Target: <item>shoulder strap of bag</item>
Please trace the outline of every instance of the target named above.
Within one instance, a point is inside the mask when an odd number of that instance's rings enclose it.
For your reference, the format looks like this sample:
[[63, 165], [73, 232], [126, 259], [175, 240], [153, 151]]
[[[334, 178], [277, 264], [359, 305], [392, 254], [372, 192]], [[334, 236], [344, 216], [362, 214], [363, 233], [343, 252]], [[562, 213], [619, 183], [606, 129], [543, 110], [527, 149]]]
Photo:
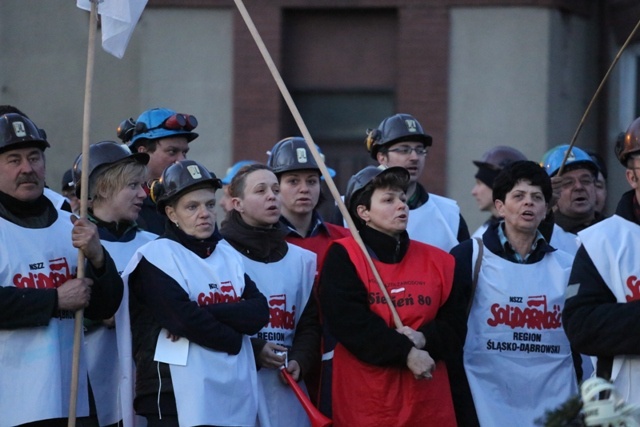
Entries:
[[481, 237], [474, 237], [478, 244], [478, 255], [475, 263], [473, 275], [472, 286], [471, 290], [470, 297], [467, 309], [467, 315], [469, 314], [474, 297], [477, 285], [478, 278], [481, 266], [483, 255], [484, 245]]

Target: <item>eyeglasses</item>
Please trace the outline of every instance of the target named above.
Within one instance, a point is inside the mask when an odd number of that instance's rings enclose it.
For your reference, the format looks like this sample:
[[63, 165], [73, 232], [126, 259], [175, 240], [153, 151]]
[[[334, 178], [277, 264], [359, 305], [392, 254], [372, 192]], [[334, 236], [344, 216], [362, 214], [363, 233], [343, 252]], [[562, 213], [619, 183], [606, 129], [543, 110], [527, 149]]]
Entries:
[[595, 179], [592, 177], [582, 177], [578, 179], [569, 178], [563, 179], [561, 182], [561, 187], [564, 189], [568, 189], [574, 187], [578, 182], [584, 187], [590, 186], [595, 184]]
[[428, 154], [428, 150], [424, 147], [418, 147], [402, 146], [404, 147], [400, 147], [387, 150], [389, 152], [397, 153], [401, 155], [411, 155], [412, 152], [415, 151], [416, 155], [421, 156], [425, 156]]

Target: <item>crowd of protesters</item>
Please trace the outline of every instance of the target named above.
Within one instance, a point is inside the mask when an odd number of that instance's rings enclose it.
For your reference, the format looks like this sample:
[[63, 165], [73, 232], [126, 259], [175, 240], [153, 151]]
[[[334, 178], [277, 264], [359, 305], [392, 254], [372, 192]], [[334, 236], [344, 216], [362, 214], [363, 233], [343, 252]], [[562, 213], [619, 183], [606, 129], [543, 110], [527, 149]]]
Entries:
[[[629, 331], [637, 324], [640, 275], [634, 268], [634, 247], [640, 243], [640, 117], [617, 139], [615, 152], [631, 188], [608, 219], [603, 212], [608, 172], [598, 154], [562, 144], [549, 150], [538, 163], [512, 147], [496, 146], [472, 163], [478, 168], [471, 194], [490, 218], [471, 236], [456, 201], [429, 192], [420, 182], [434, 140], [413, 115], [396, 113], [367, 131], [363, 149], [376, 163], [357, 172], [348, 180], [342, 212], [325, 221], [319, 212], [323, 165], [303, 137], [286, 137], [273, 145], [265, 159], [240, 160], [220, 179], [202, 163], [186, 158], [191, 143], [198, 138], [196, 116], [156, 107], [120, 123], [115, 134], [121, 141], [106, 140], [89, 145], [87, 167], [80, 153], [63, 178], [59, 194], [45, 185], [45, 151], [52, 146], [45, 133], [18, 107], [0, 107], [0, 274], [4, 278], [0, 287], [0, 426], [64, 426], [69, 422], [69, 389], [77, 389], [76, 423], [83, 427], [148, 426], [152, 427], [203, 426], [317, 427], [284, 377], [290, 375], [318, 412], [332, 418], [335, 427], [378, 427], [543, 425], [549, 414], [576, 396], [583, 379], [596, 375], [612, 382], [621, 399], [640, 405], [640, 340]], [[70, 351], [78, 338], [82, 344], [80, 361], [72, 363]], [[77, 335], [73, 317], [83, 309], [83, 328]], [[80, 208], [81, 183], [87, 182], [87, 206]]]

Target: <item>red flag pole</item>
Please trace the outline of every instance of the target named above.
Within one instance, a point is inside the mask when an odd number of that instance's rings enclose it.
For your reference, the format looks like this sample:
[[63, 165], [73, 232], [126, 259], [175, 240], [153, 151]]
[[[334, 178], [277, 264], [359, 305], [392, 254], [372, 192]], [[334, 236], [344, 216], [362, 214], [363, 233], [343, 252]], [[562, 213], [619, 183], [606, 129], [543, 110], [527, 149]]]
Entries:
[[[92, 0], [90, 15], [85, 88], [82, 141], [82, 171], [89, 171], [89, 130], [91, 115], [91, 103], [95, 56], [95, 43], [97, 28], [97, 0]], [[71, 381], [68, 424], [69, 427], [75, 427], [76, 423], [78, 390], [79, 368], [80, 352], [82, 343], [83, 319], [84, 310], [80, 309], [75, 313], [74, 336]], [[87, 217], [88, 191], [88, 174], [81, 175], [80, 215], [83, 219]], [[85, 278], [85, 257], [83, 251], [78, 249], [77, 272], [77, 278]]]
[[344, 204], [337, 188], [327, 169], [305, 124], [281, 76], [260, 35], [242, 1], [243, 0], [234, 0], [237, 7], [264, 59], [271, 73], [305, 140], [313, 157], [318, 165], [332, 195], [352, 235], [361, 249], [375, 277], [379, 287], [389, 307], [395, 325], [398, 329], [403, 326], [399, 316], [376, 268]]

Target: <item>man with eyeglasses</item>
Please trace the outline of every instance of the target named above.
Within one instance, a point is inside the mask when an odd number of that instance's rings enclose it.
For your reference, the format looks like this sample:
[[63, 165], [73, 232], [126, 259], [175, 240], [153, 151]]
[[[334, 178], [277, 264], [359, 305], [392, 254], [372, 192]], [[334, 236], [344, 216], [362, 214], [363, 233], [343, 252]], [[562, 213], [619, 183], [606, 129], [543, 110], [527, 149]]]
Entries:
[[403, 167], [410, 172], [410, 182], [407, 192], [407, 203], [410, 209], [409, 221], [407, 228], [410, 238], [438, 247], [443, 250], [448, 251], [460, 242], [469, 238], [469, 232], [456, 201], [427, 192], [418, 181], [423, 172], [429, 149], [432, 144], [432, 137], [425, 132], [418, 120], [408, 114], [396, 114], [383, 120], [377, 129], [368, 129], [365, 143], [371, 157], [379, 163], [382, 168], [397, 166]]
[[611, 381], [621, 399], [635, 405], [640, 404], [640, 336], [637, 332], [640, 319], [640, 267], [638, 260], [640, 244], [640, 118], [636, 118], [627, 130], [624, 138], [616, 142], [615, 155], [626, 169], [625, 176], [631, 190], [622, 195], [614, 215], [579, 233], [582, 244], [575, 257], [570, 276], [566, 303], [563, 313], [563, 325], [571, 343], [578, 351], [597, 357], [596, 370], [597, 376]]
[[[117, 136], [130, 147], [131, 152], [140, 152], [149, 154], [147, 182], [150, 182], [160, 178], [165, 168], [172, 164], [185, 159], [189, 149], [189, 143], [198, 137], [198, 133], [192, 132], [198, 123], [194, 115], [182, 114], [166, 108], [153, 108], [142, 113], [136, 121], [129, 119], [122, 121], [117, 130]], [[164, 232], [166, 217], [157, 213], [155, 204], [148, 196], [144, 202], [137, 221], [140, 227], [147, 231], [160, 235]]]
[[574, 234], [603, 219], [601, 214], [596, 211], [596, 193], [595, 182], [599, 172], [598, 166], [585, 151], [577, 147], [572, 147], [562, 171], [562, 175], [557, 175], [569, 145], [560, 145], [548, 151], [543, 162], [544, 166], [552, 181], [554, 189], [554, 199], [556, 198], [553, 215], [554, 222], [567, 232]]
[[[577, 147], [572, 147], [560, 175], [560, 167], [569, 148], [569, 145], [559, 145], [548, 151], [543, 158], [542, 164], [551, 178], [553, 189], [553, 200], [549, 205], [553, 208], [541, 225], [540, 229], [545, 238], [550, 242], [552, 247], [556, 248], [575, 256], [580, 244], [577, 233], [602, 220], [602, 215], [596, 211], [596, 179], [600, 171], [597, 165], [587, 152]], [[577, 357], [575, 352], [576, 358], [574, 362], [577, 366], [579, 362], [582, 369], [577, 372], [582, 375], [578, 380], [588, 378], [593, 371], [593, 365], [589, 357], [583, 354], [581, 364]]]

